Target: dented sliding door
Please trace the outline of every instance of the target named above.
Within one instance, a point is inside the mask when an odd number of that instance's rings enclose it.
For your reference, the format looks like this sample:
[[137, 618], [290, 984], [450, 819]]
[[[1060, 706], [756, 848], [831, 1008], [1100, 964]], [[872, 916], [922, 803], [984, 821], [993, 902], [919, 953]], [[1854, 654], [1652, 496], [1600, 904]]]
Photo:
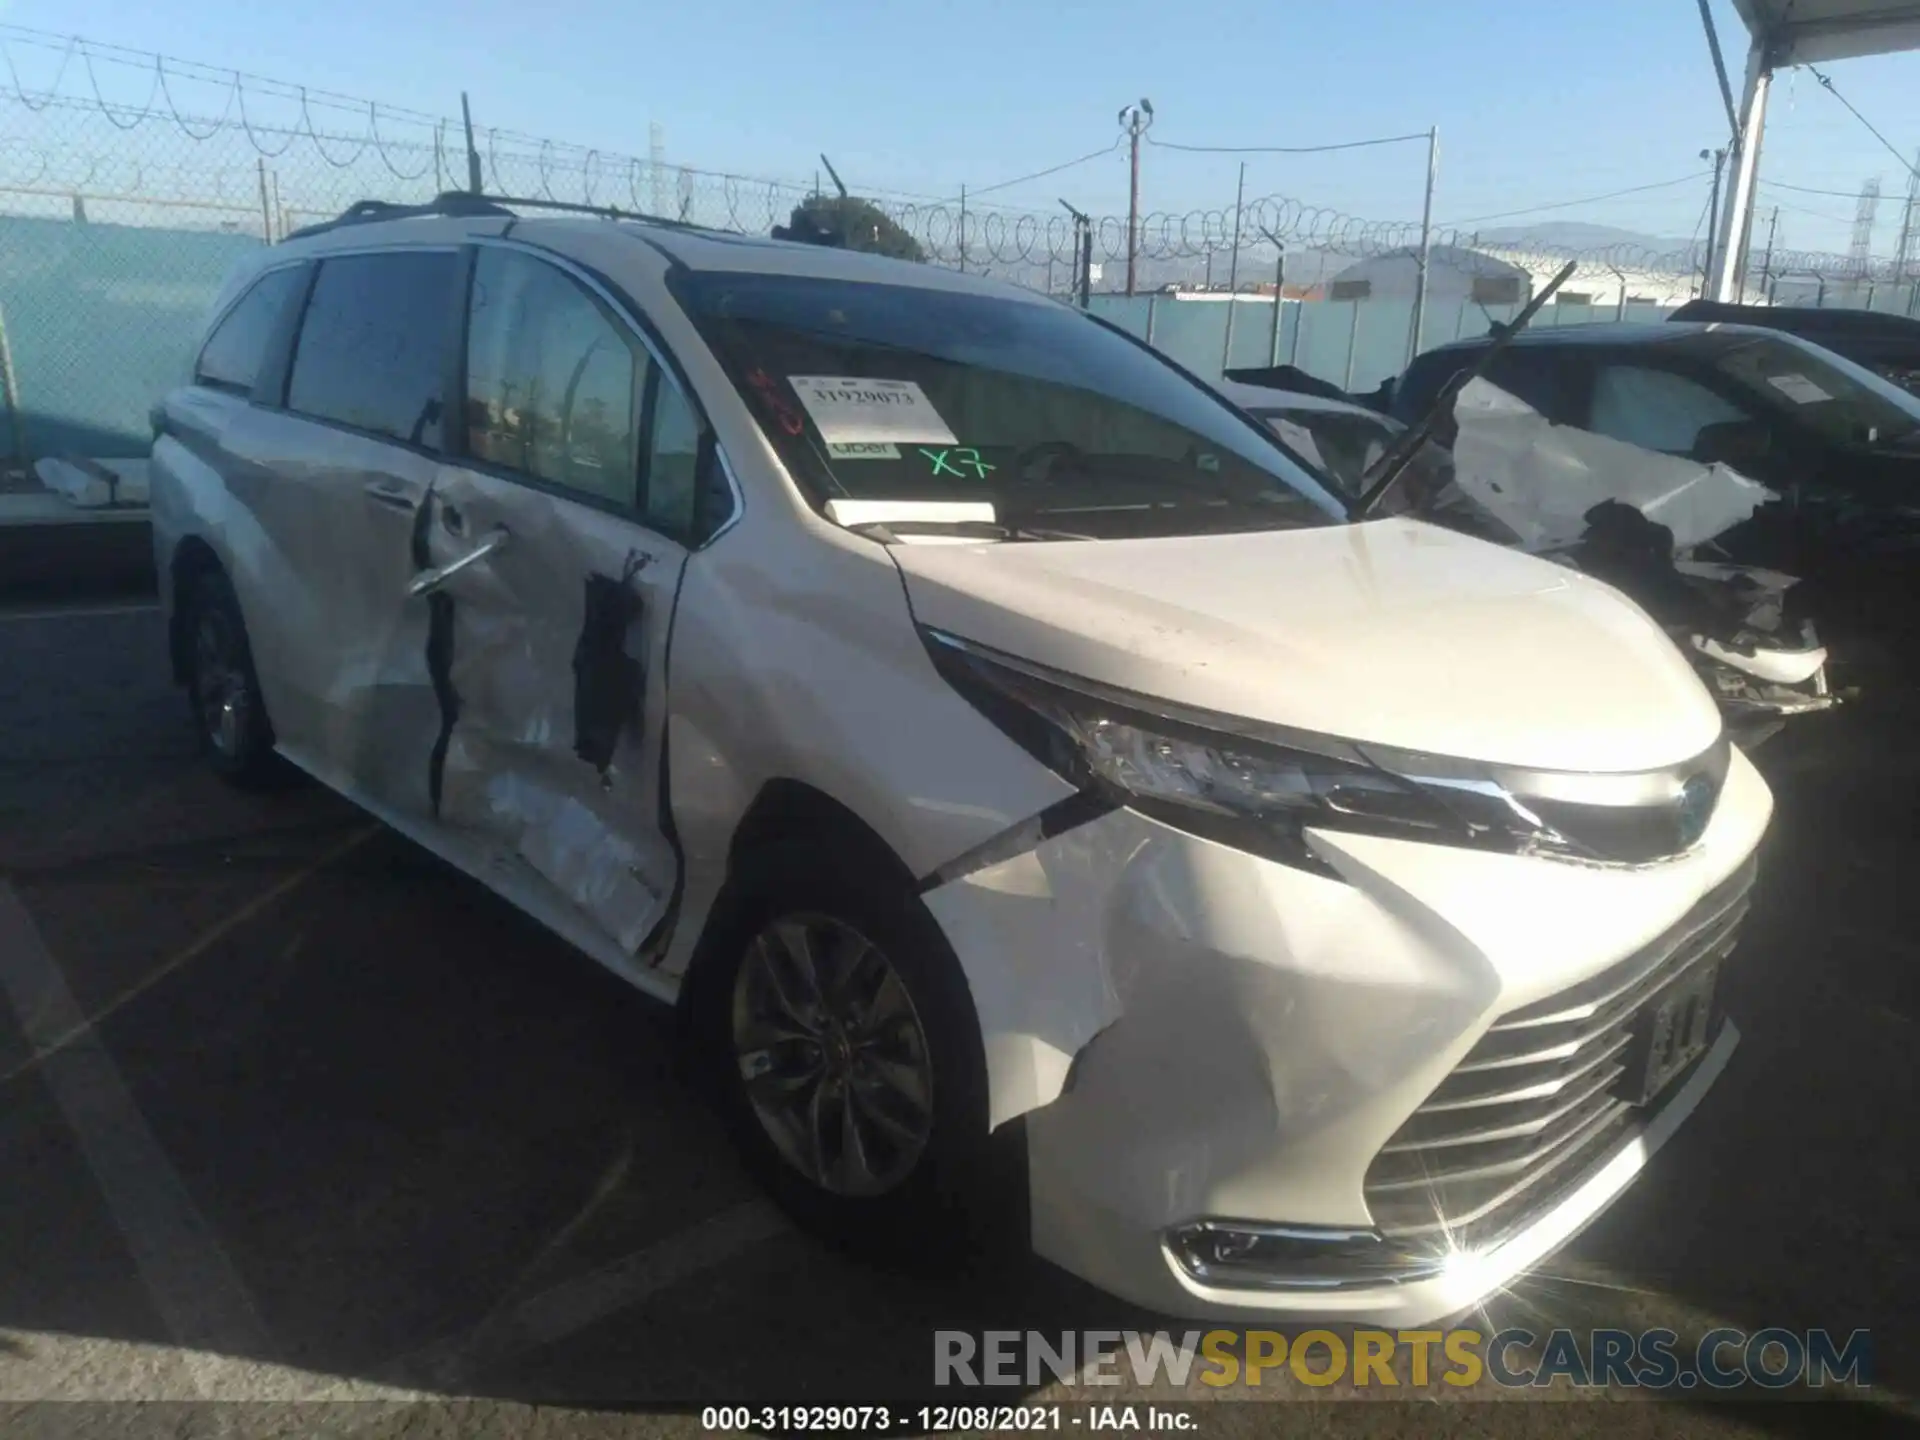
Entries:
[[678, 872], [661, 799], [667, 644], [685, 552], [664, 502], [684, 483], [690, 501], [700, 445], [674, 417], [685, 410], [632, 327], [586, 280], [520, 248], [480, 247], [472, 262], [458, 421], [445, 462], [415, 516], [404, 642], [420, 659], [417, 715], [398, 743], [392, 798], [459, 852], [518, 890], [531, 887], [573, 911], [627, 955], [639, 953], [666, 913]]
[[427, 537], [428, 576], [447, 576], [421, 599], [429, 609], [425, 653], [440, 720], [432, 743], [421, 753], [422, 787], [435, 823], [483, 846], [492, 863], [519, 869], [522, 879], [549, 887], [630, 955], [638, 951], [666, 910], [677, 867], [662, 821], [659, 761], [665, 714], [665, 654], [684, 549], [606, 511], [473, 470], [449, 468], [435, 488]]

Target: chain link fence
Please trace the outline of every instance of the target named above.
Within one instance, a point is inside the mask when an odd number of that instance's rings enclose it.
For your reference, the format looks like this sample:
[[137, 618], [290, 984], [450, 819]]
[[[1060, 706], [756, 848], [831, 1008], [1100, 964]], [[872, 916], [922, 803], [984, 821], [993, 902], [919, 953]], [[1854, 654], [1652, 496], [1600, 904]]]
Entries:
[[[753, 235], [856, 221], [896, 252], [1070, 298], [1090, 260], [1094, 306], [1206, 375], [1230, 366], [1288, 361], [1346, 386], [1366, 388], [1405, 365], [1415, 340], [1435, 345], [1510, 317], [1546, 277], [1574, 258], [1580, 268], [1539, 324], [1659, 316], [1698, 291], [1705, 260], [1700, 247], [1518, 252], [1463, 232], [1432, 232], [1425, 312], [1416, 318], [1411, 296], [1423, 238], [1418, 224], [1372, 222], [1274, 195], [1214, 209], [1144, 214], [1131, 236], [1140, 297], [1112, 295], [1130, 249], [1126, 217], [1091, 217], [1087, 254], [1070, 214], [861, 189], [851, 202], [821, 199], [818, 183], [766, 180], [668, 164], [656, 147], [643, 159], [477, 125], [471, 140], [462, 121], [99, 44], [0, 25], [0, 461], [66, 454], [112, 457], [145, 453], [147, 406], [179, 378], [224, 276], [244, 252], [368, 199], [415, 204], [478, 181], [483, 192], [538, 203], [598, 206]], [[1843, 256], [1787, 254], [1751, 258], [1752, 297], [1913, 312], [1920, 297], [1913, 278], [1882, 262], [1863, 267]]]

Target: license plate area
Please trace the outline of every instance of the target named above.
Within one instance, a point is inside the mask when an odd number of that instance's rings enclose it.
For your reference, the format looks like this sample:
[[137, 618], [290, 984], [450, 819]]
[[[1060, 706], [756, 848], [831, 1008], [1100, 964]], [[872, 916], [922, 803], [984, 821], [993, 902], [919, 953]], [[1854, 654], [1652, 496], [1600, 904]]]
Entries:
[[1633, 1105], [1645, 1105], [1660, 1095], [1680, 1073], [1709, 1048], [1719, 1017], [1716, 996], [1719, 961], [1702, 963], [1657, 995], [1635, 1019], [1632, 1041], [1628, 1048], [1619, 1096]]

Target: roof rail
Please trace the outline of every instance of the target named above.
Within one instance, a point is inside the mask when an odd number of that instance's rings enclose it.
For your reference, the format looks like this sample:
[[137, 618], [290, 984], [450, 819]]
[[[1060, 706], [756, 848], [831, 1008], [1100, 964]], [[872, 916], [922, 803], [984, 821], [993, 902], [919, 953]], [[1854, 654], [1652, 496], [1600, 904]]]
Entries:
[[501, 197], [449, 190], [422, 204], [407, 205], [371, 199], [357, 202], [334, 219], [305, 226], [282, 236], [283, 240], [302, 239], [351, 225], [420, 217], [477, 218], [519, 218], [518, 211], [506, 207], [512, 206], [587, 215], [614, 220], [636, 220], [670, 229], [712, 232], [712, 228], [608, 206], [563, 202], [531, 197]]
[[514, 218], [514, 212], [486, 197], [458, 191], [442, 193], [424, 204], [406, 205], [377, 200], [362, 200], [349, 207], [333, 220], [308, 225], [283, 236], [283, 240], [301, 239], [351, 225], [417, 217], [447, 217], [470, 218], [495, 217]]

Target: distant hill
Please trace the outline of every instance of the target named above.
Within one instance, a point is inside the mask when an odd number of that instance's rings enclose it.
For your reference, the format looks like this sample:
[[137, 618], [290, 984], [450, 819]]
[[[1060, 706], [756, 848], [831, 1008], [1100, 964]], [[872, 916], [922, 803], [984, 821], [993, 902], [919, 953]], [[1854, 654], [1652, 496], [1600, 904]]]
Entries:
[[1684, 248], [1686, 241], [1606, 225], [1569, 221], [1555, 221], [1522, 226], [1494, 227], [1475, 232], [1483, 245], [1535, 245], [1545, 247], [1580, 250], [1619, 245], [1643, 246], [1660, 252]]

